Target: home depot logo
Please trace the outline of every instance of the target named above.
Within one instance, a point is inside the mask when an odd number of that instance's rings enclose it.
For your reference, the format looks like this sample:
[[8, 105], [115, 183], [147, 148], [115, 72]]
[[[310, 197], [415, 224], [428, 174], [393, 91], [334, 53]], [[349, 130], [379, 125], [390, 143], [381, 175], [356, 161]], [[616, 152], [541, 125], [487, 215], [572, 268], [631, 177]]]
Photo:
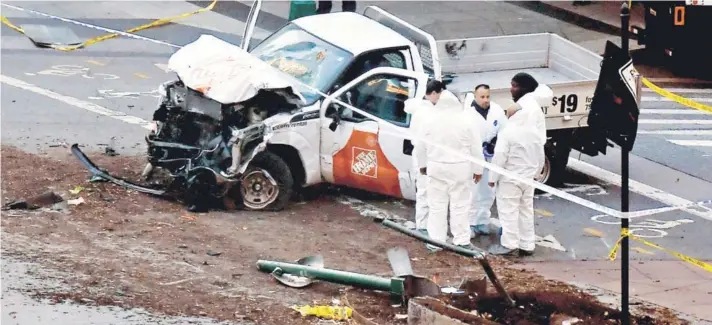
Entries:
[[352, 147], [352, 172], [356, 174], [373, 178], [377, 178], [377, 154], [375, 150], [364, 149], [357, 147]]

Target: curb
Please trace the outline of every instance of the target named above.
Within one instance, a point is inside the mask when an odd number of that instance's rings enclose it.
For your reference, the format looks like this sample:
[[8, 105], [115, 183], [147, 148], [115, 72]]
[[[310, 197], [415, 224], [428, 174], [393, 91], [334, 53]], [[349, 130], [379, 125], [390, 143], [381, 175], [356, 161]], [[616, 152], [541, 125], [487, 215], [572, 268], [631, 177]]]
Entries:
[[[506, 1], [506, 2], [532, 11], [540, 13], [564, 22], [573, 24], [580, 27], [616, 36], [620, 36], [622, 29], [620, 26], [613, 25], [560, 7], [555, 6], [542, 1]], [[637, 35], [630, 33], [630, 39], [637, 40]]]

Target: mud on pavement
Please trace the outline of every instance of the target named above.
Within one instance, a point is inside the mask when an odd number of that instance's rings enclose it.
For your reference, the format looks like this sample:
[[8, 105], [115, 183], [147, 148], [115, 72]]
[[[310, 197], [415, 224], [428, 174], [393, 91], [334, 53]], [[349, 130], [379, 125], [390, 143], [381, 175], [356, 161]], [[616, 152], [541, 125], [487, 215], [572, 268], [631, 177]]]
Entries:
[[[485, 275], [478, 264], [470, 259], [445, 252], [430, 255], [421, 243], [379, 225], [326, 195], [308, 202], [294, 202], [282, 212], [225, 211], [196, 214], [186, 212], [181, 204], [158, 199], [103, 182], [88, 183], [88, 173], [66, 148], [45, 157], [29, 154], [12, 147], [2, 146], [2, 189], [3, 203], [52, 191], [68, 200], [82, 198], [84, 203], [68, 206], [68, 212], [48, 209], [2, 211], [2, 256], [40, 264], [49, 269], [70, 271], [74, 274], [64, 279], [64, 288], [37, 288], [32, 295], [87, 304], [145, 308], [152, 312], [170, 315], [201, 316], [241, 323], [252, 321], [261, 324], [311, 324], [317, 322], [290, 309], [292, 305], [331, 305], [334, 299], [346, 300], [362, 315], [379, 324], [405, 324], [406, 320], [395, 316], [407, 314], [406, 306], [392, 306], [387, 293], [373, 292], [321, 282], [302, 289], [289, 288], [279, 284], [269, 275], [258, 271], [254, 263], [259, 259], [293, 261], [308, 255], [321, 254], [325, 260], [325, 267], [389, 277], [391, 273], [386, 255], [387, 248], [402, 246], [409, 252], [415, 273], [436, 280], [439, 285], [457, 285], [465, 277], [476, 279]], [[517, 267], [513, 262], [493, 257], [492, 263], [502, 282], [513, 292], [555, 292], [564, 293], [599, 309], [603, 308], [593, 297], [570, 285], [544, 279], [540, 276]], [[135, 181], [145, 161], [143, 157], [117, 156], [111, 157], [98, 153], [87, 153], [89, 157], [115, 175]], [[682, 324], [666, 309], [654, 311], [657, 321], [648, 324]], [[549, 324], [531, 320], [527, 324]]]

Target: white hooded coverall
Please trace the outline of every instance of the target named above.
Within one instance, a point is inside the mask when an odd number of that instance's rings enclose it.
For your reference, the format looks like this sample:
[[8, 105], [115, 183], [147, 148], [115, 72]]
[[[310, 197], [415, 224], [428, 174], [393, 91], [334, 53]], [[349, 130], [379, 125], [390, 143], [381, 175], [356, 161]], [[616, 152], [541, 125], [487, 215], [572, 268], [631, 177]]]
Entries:
[[[498, 138], [492, 163], [524, 178], [533, 180], [543, 167], [545, 158], [544, 145], [546, 140], [545, 129], [543, 137], [538, 120], [537, 110], [541, 112], [539, 104], [534, 99], [531, 93], [523, 96], [518, 102], [523, 108], [509, 118], [507, 127], [503, 129]], [[490, 177], [490, 181], [498, 184], [496, 195], [498, 214], [502, 226], [501, 245], [509, 249], [520, 249], [533, 252], [535, 245], [534, 212], [533, 204], [534, 188], [494, 172]]]
[[[480, 127], [482, 142], [490, 142], [506, 125], [507, 120], [504, 109], [494, 102], [490, 102], [486, 120], [483, 117], [471, 104], [475, 97], [468, 93], [463, 104], [465, 111], [472, 115]], [[470, 226], [484, 225], [488, 225], [491, 214], [491, 208], [495, 199], [495, 188], [491, 188], [488, 184], [488, 170], [484, 169], [481, 181], [473, 185], [473, 198], [470, 211]], [[487, 162], [491, 162], [492, 157], [488, 158], [483, 156]]]
[[428, 114], [428, 122], [425, 126], [422, 133], [429, 143], [416, 142], [418, 164], [419, 168], [427, 167], [429, 215], [427, 221], [427, 228], [429, 236], [433, 239], [443, 242], [447, 241], [447, 217], [448, 203], [450, 210], [450, 229], [453, 235], [453, 245], [470, 245], [469, 211], [472, 193], [473, 174], [482, 174], [483, 170], [482, 166], [468, 161], [467, 157], [473, 157], [478, 160], [483, 160], [480, 131], [464, 111], [460, 102], [455, 95], [445, 89], [434, 109], [433, 114]]
[[[418, 167], [417, 154], [418, 147], [416, 145], [417, 139], [411, 139], [414, 146], [412, 153], [413, 168], [417, 174], [416, 179], [416, 192], [415, 219], [416, 229], [427, 229], [427, 220], [429, 209], [427, 199], [428, 176], [421, 174]], [[432, 112], [434, 105], [428, 100], [412, 98], [405, 101], [405, 111], [411, 115], [410, 128], [411, 132], [417, 136], [422, 136], [423, 123], [427, 123], [428, 119], [426, 115]]]

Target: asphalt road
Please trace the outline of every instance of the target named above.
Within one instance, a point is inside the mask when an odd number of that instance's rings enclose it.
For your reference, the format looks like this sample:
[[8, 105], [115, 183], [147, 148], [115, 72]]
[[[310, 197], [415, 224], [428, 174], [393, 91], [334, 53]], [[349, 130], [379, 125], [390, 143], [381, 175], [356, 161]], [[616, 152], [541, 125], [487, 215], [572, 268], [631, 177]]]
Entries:
[[[113, 139], [120, 154], [143, 154], [145, 129], [140, 123], [150, 120], [157, 101], [156, 86], [174, 77], [160, 68], [177, 48], [146, 41], [122, 37], [98, 43], [77, 51], [63, 52], [35, 47], [26, 37], [2, 25], [2, 143], [16, 145], [29, 151], [40, 152], [62, 144], [78, 143], [90, 150], [100, 150]], [[712, 117], [664, 99], [647, 90], [643, 96], [640, 132], [631, 162], [631, 177], [636, 181], [630, 198], [632, 211], [656, 208], [692, 201], [712, 199]], [[452, 33], [461, 32], [468, 37], [551, 31], [559, 33], [577, 42], [592, 42], [609, 36], [570, 25], [507, 3], [469, 2], [438, 4], [436, 11], [433, 2], [410, 4], [402, 2], [386, 2], [383, 7], [441, 38], [453, 38]], [[594, 210], [545, 194], [536, 197], [537, 235], [544, 237], [551, 234], [566, 251], [541, 247], [533, 260], [578, 260], [605, 259], [619, 232], [617, 220], [601, 217]], [[127, 29], [167, 15], [194, 10], [197, 6], [184, 2], [94, 2], [88, 3], [10, 2], [17, 6], [113, 29]], [[663, 246], [700, 259], [712, 260], [710, 229], [712, 215], [707, 209], [706, 214], [674, 211], [631, 220], [631, 227], [635, 234]], [[195, 40], [201, 33], [213, 33], [226, 40], [238, 43], [249, 7], [239, 2], [221, 2], [216, 11], [197, 15], [181, 23], [143, 31], [136, 34], [180, 46]], [[593, 158], [571, 154], [575, 161], [565, 191], [596, 203], [616, 209], [620, 207], [619, 159], [614, 149], [608, 156]], [[39, 24], [68, 27], [83, 40], [105, 32], [2, 7], [3, 14], [15, 24]], [[370, 209], [412, 218], [412, 204], [383, 200], [366, 200]], [[635, 259], [674, 259], [674, 257], [650, 247], [632, 243], [631, 257]], [[257, 38], [261, 38], [284, 23], [284, 14], [266, 14], [259, 20]], [[679, 94], [712, 104], [712, 92], [708, 88]], [[479, 14], [462, 14], [465, 9]], [[478, 242], [486, 245], [491, 240], [485, 239]]]

